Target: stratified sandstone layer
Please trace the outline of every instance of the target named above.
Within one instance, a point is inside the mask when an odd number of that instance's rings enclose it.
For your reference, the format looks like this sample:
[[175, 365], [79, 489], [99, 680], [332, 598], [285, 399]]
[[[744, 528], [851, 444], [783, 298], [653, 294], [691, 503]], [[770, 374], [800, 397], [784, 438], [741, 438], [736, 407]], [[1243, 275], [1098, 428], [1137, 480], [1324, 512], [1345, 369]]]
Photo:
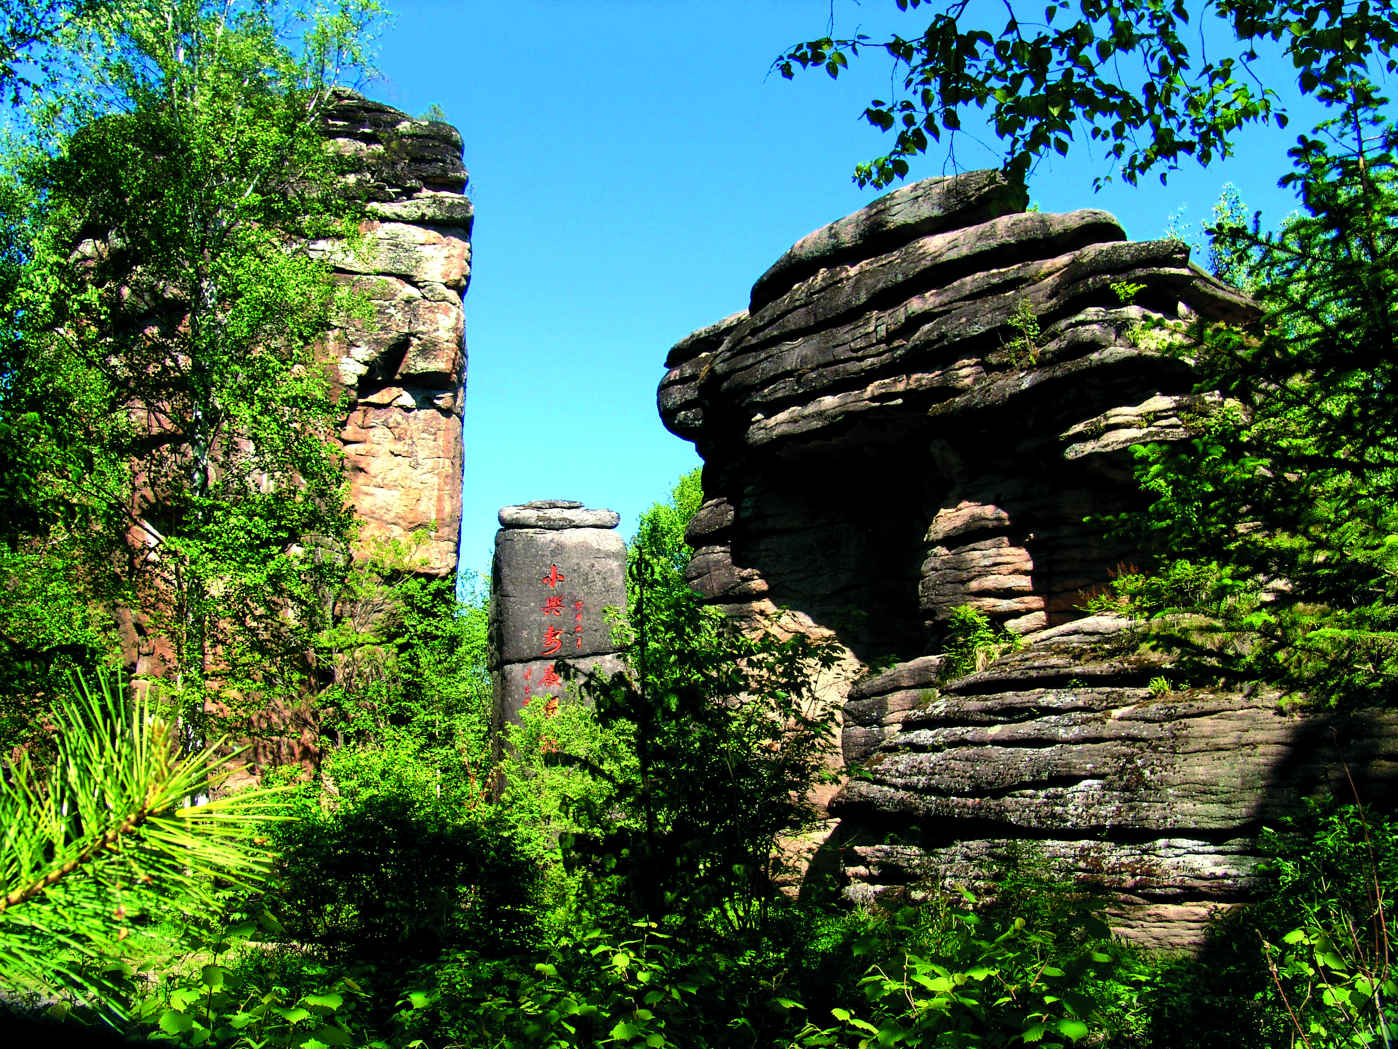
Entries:
[[[1244, 324], [1258, 318], [1252, 302], [1193, 266], [1179, 241], [1131, 242], [1105, 212], [1027, 213], [1025, 191], [992, 171], [912, 184], [803, 239], [756, 282], [749, 309], [692, 334], [671, 350], [658, 398], [663, 422], [704, 456], [704, 505], [689, 527], [692, 586], [734, 616], [787, 605], [813, 630], [836, 635], [851, 653], [843, 685], [842, 758], [853, 774], [828, 807], [840, 824], [825, 847], [841, 851], [848, 897], [865, 901], [953, 884], [987, 886], [1006, 866], [1030, 860], [1054, 875], [1111, 895], [1118, 931], [1146, 945], [1179, 949], [1199, 942], [1208, 913], [1257, 891], [1260, 828], [1302, 811], [1304, 798], [1341, 790], [1342, 756], [1368, 799], [1388, 799], [1398, 775], [1398, 719], [1379, 710], [1346, 715], [1286, 715], [1274, 696], [1258, 690], [1164, 691], [1169, 670], [1132, 623], [1084, 616], [1083, 605], [1138, 555], [1091, 520], [1138, 506], [1130, 446], [1186, 440], [1210, 397], [1197, 395], [1188, 361], [1165, 350], [1171, 325], [1193, 314]], [[948, 681], [939, 648], [951, 610], [969, 604], [1025, 639], [1025, 647], [975, 674]], [[893, 669], [853, 682], [875, 660]]]
[[[705, 506], [691, 526], [693, 585], [716, 603], [770, 602], [789, 605], [838, 630], [861, 658], [921, 654], [953, 606], [971, 604], [1022, 633], [1065, 621], [1129, 551], [1104, 543], [1084, 517], [1119, 511], [1131, 502], [1129, 444], [1183, 438], [1192, 382], [1186, 364], [1151, 349], [1143, 323], [1176, 320], [1189, 308], [1220, 317], [1254, 317], [1252, 304], [1189, 264], [1187, 247], [1176, 241], [1129, 243], [1112, 215], [1091, 209], [1062, 215], [1023, 212], [1026, 194], [995, 171], [909, 185], [802, 241], [757, 282], [751, 308], [685, 338], [670, 353], [658, 403], [667, 428], [694, 443], [705, 460]], [[1113, 286], [1138, 286], [1126, 305]]]
[[405, 539], [422, 528], [431, 532], [427, 545], [417, 551], [428, 574], [448, 577], [455, 572], [461, 515], [462, 433], [466, 363], [462, 298], [469, 280], [472, 206], [464, 191], [467, 181], [460, 134], [447, 123], [416, 120], [392, 108], [345, 91], [327, 115], [327, 131], [335, 148], [351, 159], [353, 187], [369, 201], [361, 245], [354, 251], [330, 242], [313, 246], [332, 259], [341, 278], [363, 292], [374, 308], [371, 323], [348, 323], [331, 342], [334, 369], [352, 405], [340, 438], [347, 462], [351, 500], [362, 522], [361, 545], [384, 539]]
[[[919, 894], [941, 884], [984, 888], [998, 871], [1028, 860], [1051, 875], [1111, 895], [1116, 931], [1144, 946], [1176, 949], [1202, 940], [1211, 911], [1245, 900], [1260, 887], [1261, 829], [1304, 814], [1306, 798], [1359, 796], [1381, 806], [1398, 798], [1398, 717], [1388, 710], [1311, 714], [1288, 713], [1276, 694], [1260, 688], [1167, 690], [1168, 659], [1150, 648], [1143, 624], [1094, 616], [1043, 632], [1032, 643], [973, 674], [948, 681], [938, 679], [940, 656], [905, 665], [856, 685], [846, 709], [844, 756], [862, 769], [832, 802], [846, 849], [847, 896], [862, 901]], [[879, 844], [896, 829], [898, 845]]]

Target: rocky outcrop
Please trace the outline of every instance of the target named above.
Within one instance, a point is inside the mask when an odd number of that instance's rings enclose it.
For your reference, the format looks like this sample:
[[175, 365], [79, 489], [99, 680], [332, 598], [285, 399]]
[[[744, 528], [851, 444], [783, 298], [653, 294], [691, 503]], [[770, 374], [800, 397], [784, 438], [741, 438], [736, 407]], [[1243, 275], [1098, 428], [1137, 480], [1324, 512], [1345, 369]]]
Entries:
[[[832, 803], [846, 849], [847, 896], [860, 901], [913, 895], [956, 883], [982, 889], [1000, 872], [1021, 864], [1112, 897], [1116, 931], [1145, 946], [1176, 948], [1199, 941], [1212, 911], [1245, 900], [1261, 886], [1260, 829], [1306, 813], [1306, 798], [1359, 796], [1381, 805], [1398, 800], [1398, 715], [1386, 710], [1316, 714], [1288, 713], [1278, 695], [1259, 688], [1170, 689], [1168, 658], [1152, 649], [1141, 625], [1095, 617], [1043, 632], [1027, 648], [1001, 658], [981, 672], [939, 683], [928, 661], [913, 675], [900, 668], [859, 685], [846, 711], [845, 755], [859, 770]], [[883, 844], [895, 830], [899, 844]]]
[[658, 402], [666, 427], [695, 443], [705, 461], [705, 507], [692, 526], [692, 583], [715, 603], [770, 602], [790, 605], [837, 629], [863, 659], [923, 653], [953, 606], [971, 604], [1022, 633], [1064, 622], [1130, 551], [1105, 541], [1083, 518], [1120, 511], [1132, 501], [1129, 445], [1184, 437], [1193, 403], [1189, 366], [1151, 346], [1168, 334], [1151, 328], [1195, 310], [1219, 317], [1255, 317], [1251, 303], [1193, 267], [1180, 241], [1129, 243], [1113, 216], [1092, 209], [1061, 215], [1024, 212], [1025, 193], [994, 171], [909, 185], [803, 240], [756, 283], [750, 309], [695, 333], [671, 350]]
[[[803, 239], [756, 282], [748, 309], [692, 334], [671, 349], [657, 399], [666, 427], [694, 443], [704, 459], [704, 505], [689, 527], [691, 585], [735, 618], [785, 605], [811, 630], [835, 634], [850, 652], [846, 678], [833, 690], [843, 704], [842, 753], [850, 778], [828, 805], [840, 824], [825, 847], [842, 856], [848, 896], [865, 901], [952, 883], [986, 886], [1010, 863], [1024, 863], [1112, 895], [1119, 931], [1147, 945], [1182, 948], [1198, 941], [1207, 914], [1257, 890], [1260, 828], [1302, 810], [1304, 798], [1340, 788], [1341, 755], [1371, 799], [1389, 798], [1398, 769], [1398, 720], [1383, 712], [1304, 716], [1284, 713], [1276, 696], [1254, 689], [1167, 690], [1171, 671], [1135, 625], [1086, 615], [1085, 605], [1139, 555], [1094, 520], [1138, 506], [1131, 446], [1189, 439], [1213, 397], [1197, 394], [1186, 355], [1166, 351], [1191, 313], [1245, 325], [1259, 316], [1251, 301], [1199, 270], [1180, 241], [1129, 242], [1113, 216], [1093, 209], [1053, 215], [1025, 211], [1026, 193], [997, 172], [976, 172], [909, 185]], [[1023, 639], [1024, 647], [975, 674], [949, 679], [940, 644], [953, 608], [971, 605]]]
[[326, 128], [335, 149], [348, 158], [350, 188], [368, 202], [359, 245], [319, 242], [312, 250], [332, 259], [341, 279], [363, 293], [373, 308], [370, 320], [351, 320], [336, 332], [327, 353], [350, 407], [340, 438], [347, 465], [351, 500], [362, 523], [361, 545], [381, 539], [405, 539], [420, 529], [430, 531], [428, 543], [417, 551], [427, 573], [447, 577], [455, 572], [461, 515], [462, 433], [466, 360], [462, 298], [469, 280], [472, 204], [464, 194], [467, 178], [459, 132], [446, 123], [416, 120], [390, 107], [345, 91], [327, 113]]

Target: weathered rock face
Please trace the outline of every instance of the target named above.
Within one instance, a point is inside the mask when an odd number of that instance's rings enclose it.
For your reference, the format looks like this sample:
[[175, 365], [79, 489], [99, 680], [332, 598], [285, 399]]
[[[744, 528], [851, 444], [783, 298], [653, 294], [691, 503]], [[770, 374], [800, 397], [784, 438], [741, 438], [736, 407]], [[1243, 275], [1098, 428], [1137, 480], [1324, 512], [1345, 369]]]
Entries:
[[430, 541], [419, 553], [429, 574], [448, 576], [455, 572], [460, 525], [463, 454], [461, 430], [466, 368], [462, 298], [469, 280], [472, 204], [463, 193], [467, 181], [459, 132], [446, 123], [418, 121], [399, 111], [346, 92], [328, 113], [327, 130], [336, 149], [352, 158], [354, 186], [369, 202], [358, 250], [327, 242], [312, 247], [332, 259], [341, 278], [363, 292], [374, 308], [371, 323], [351, 322], [337, 332], [329, 347], [336, 373], [352, 405], [340, 438], [348, 466], [351, 500], [362, 521], [361, 542], [406, 537], [419, 529], [431, 529]]
[[488, 659], [494, 688], [494, 718], [497, 731], [507, 722], [518, 722], [521, 709], [532, 702], [556, 703], [566, 684], [560, 673], [565, 664], [581, 672], [599, 668], [608, 675], [620, 669], [610, 624], [603, 612], [608, 608], [626, 609], [626, 546], [615, 530], [621, 518], [614, 511], [585, 509], [580, 502], [544, 500], [501, 509], [492, 569]]
[[[1189, 264], [1187, 247], [1177, 242], [1128, 243], [1115, 219], [1100, 210], [1057, 215], [1024, 212], [1025, 194], [995, 171], [907, 186], [802, 241], [754, 285], [752, 308], [687, 337], [670, 352], [658, 402], [667, 428], [695, 443], [705, 461], [706, 506], [692, 526], [694, 586], [718, 603], [765, 601], [792, 605], [835, 627], [861, 657], [920, 654], [952, 607], [969, 603], [1024, 633], [1076, 617], [1075, 607], [1128, 552], [1103, 543], [1083, 517], [1121, 510], [1131, 500], [1129, 444], [1183, 438], [1191, 381], [1185, 364], [1145, 347], [1143, 321], [1176, 319], [1188, 308], [1223, 317], [1253, 315], [1251, 304]], [[1112, 288], [1139, 285], [1128, 306]]]
[[[1028, 847], [1052, 872], [1114, 894], [1120, 930], [1144, 943], [1178, 948], [1197, 941], [1207, 911], [1255, 891], [1259, 828], [1335, 785], [1339, 764], [1330, 729], [1371, 797], [1386, 796], [1398, 771], [1398, 720], [1381, 712], [1329, 717], [1284, 716], [1275, 697], [1258, 691], [1163, 693], [1148, 686], [1162, 666], [1127, 623], [1084, 617], [1083, 604], [1137, 554], [1085, 520], [1136, 506], [1130, 446], [1187, 439], [1200, 402], [1188, 363], [1160, 350], [1170, 324], [1194, 313], [1244, 323], [1258, 316], [1251, 302], [1192, 265], [1181, 242], [1131, 243], [1106, 212], [1025, 213], [1026, 193], [991, 171], [910, 185], [805, 238], [756, 282], [749, 309], [686, 337], [670, 353], [658, 403], [666, 427], [695, 443], [704, 460], [705, 504], [690, 526], [692, 586], [733, 615], [786, 605], [850, 649], [841, 744], [846, 765], [861, 767], [828, 806], [841, 825], [827, 847], [843, 850], [849, 896], [863, 900], [938, 883], [984, 883]], [[1027, 642], [980, 674], [946, 682], [937, 650], [952, 608], [977, 607]], [[894, 669], [850, 686], [861, 665], [893, 659]]]
[[[1166, 657], [1144, 646], [1141, 626], [1095, 616], [1043, 632], [1027, 647], [959, 680], [938, 681], [936, 656], [862, 682], [850, 695], [843, 741], [846, 760], [862, 767], [830, 806], [844, 821], [849, 897], [863, 901], [924, 891], [936, 885], [982, 884], [1008, 865], [1030, 859], [1055, 876], [1111, 894], [1118, 932], [1145, 946], [1178, 948], [1202, 939], [1211, 910], [1244, 900], [1261, 886], [1259, 830], [1305, 812], [1305, 798], [1353, 797], [1349, 773], [1364, 800], [1382, 804], [1398, 799], [1398, 716], [1387, 710], [1305, 716], [1285, 713], [1277, 695], [1261, 689], [1164, 691]], [[896, 826], [899, 845], [877, 844]]]

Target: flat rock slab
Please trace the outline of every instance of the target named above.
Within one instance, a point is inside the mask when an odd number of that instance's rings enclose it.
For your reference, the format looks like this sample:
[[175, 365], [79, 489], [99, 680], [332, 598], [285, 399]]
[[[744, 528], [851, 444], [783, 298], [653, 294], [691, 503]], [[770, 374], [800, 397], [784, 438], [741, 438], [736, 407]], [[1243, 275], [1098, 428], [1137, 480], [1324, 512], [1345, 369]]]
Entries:
[[534, 529], [557, 530], [581, 528], [596, 529], [614, 529], [620, 524], [620, 515], [614, 511], [605, 509], [587, 509], [577, 506], [528, 504], [501, 508], [498, 514], [499, 524], [506, 529]]

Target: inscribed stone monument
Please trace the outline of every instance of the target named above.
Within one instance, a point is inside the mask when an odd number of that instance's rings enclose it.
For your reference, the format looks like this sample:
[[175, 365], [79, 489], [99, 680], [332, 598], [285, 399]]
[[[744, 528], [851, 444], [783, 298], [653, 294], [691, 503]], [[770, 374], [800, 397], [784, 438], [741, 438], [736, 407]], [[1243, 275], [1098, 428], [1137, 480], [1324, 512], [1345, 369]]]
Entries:
[[497, 732], [508, 722], [519, 723], [521, 710], [530, 703], [544, 702], [552, 710], [565, 690], [564, 665], [579, 671], [611, 673], [621, 668], [605, 609], [626, 607], [625, 570], [627, 549], [615, 530], [620, 518], [614, 511], [584, 508], [578, 501], [542, 500], [500, 509], [492, 573], [489, 659], [492, 676]]

